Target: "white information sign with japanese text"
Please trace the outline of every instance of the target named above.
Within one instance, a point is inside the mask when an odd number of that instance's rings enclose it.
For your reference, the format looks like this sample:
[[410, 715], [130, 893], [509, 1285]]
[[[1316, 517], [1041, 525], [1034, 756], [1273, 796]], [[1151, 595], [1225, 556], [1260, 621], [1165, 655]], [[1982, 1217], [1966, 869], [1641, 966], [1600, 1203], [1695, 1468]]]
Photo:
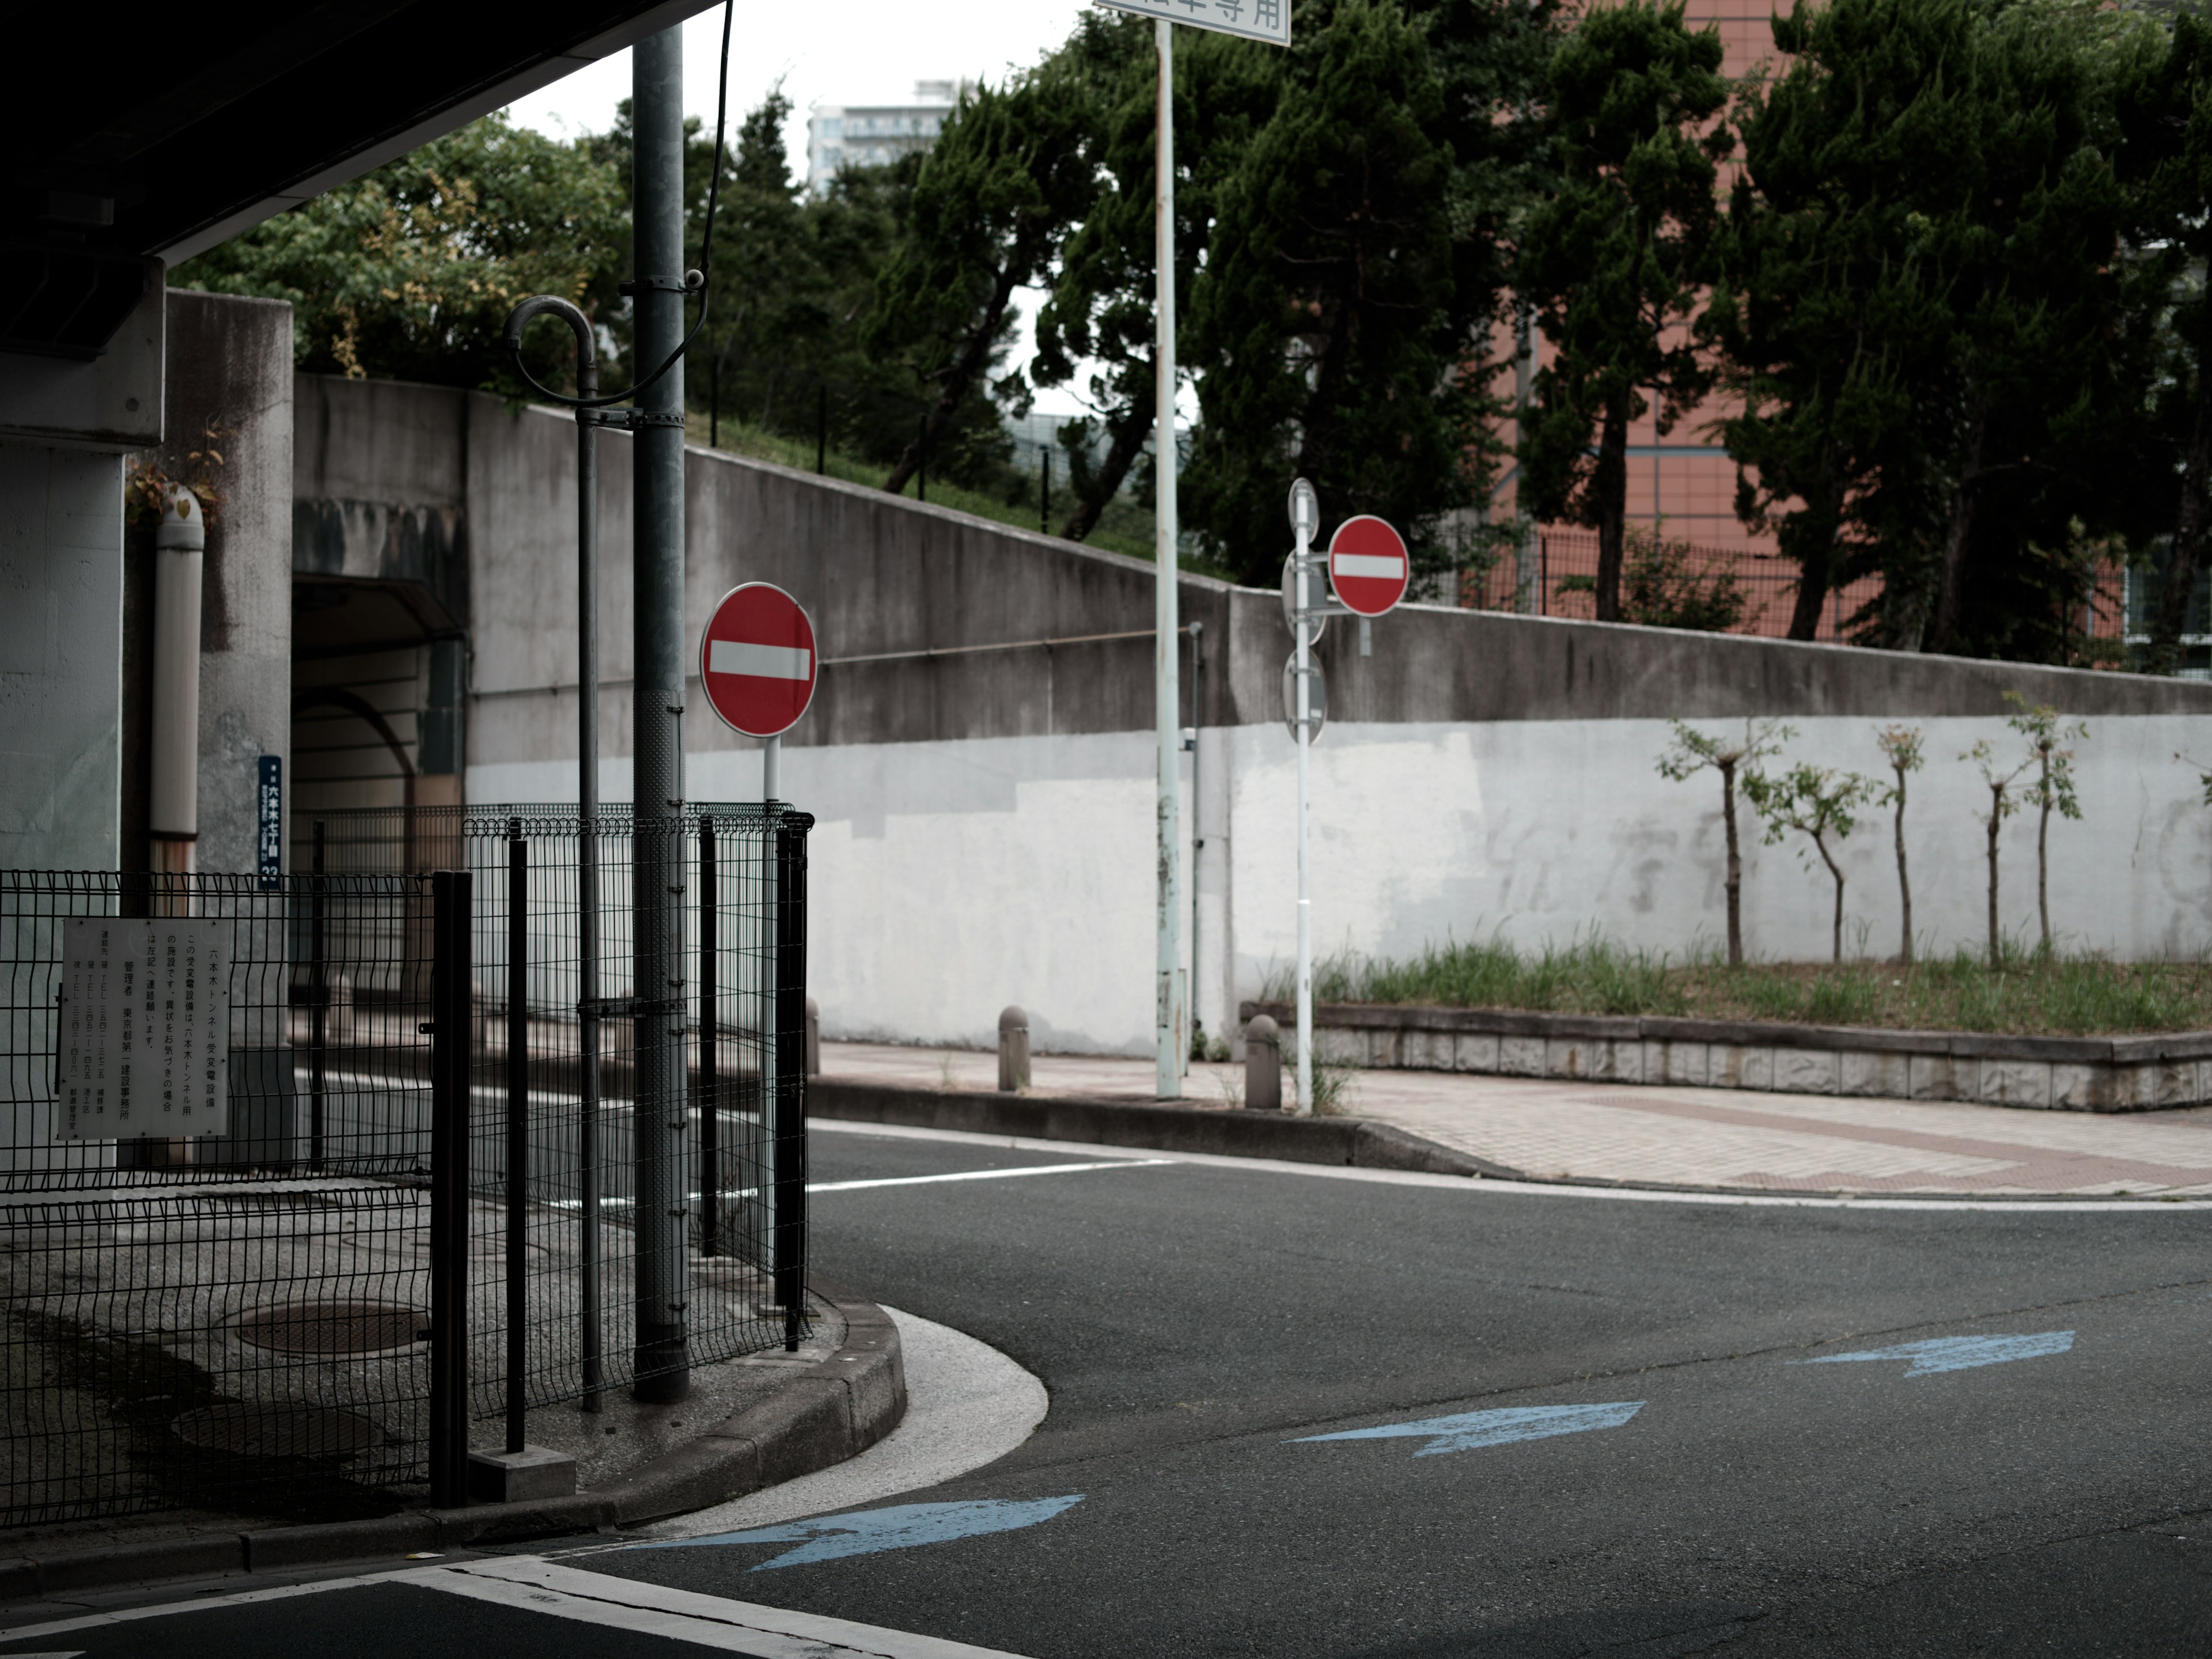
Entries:
[[1290, 39], [1290, 0], [1095, 0], [1097, 3], [1114, 9], [1212, 31], [1227, 33], [1287, 47]]
[[59, 1091], [56, 1139], [179, 1138], [227, 1132], [229, 968], [222, 925], [210, 920], [72, 918], [64, 921], [63, 998], [58, 1009]]

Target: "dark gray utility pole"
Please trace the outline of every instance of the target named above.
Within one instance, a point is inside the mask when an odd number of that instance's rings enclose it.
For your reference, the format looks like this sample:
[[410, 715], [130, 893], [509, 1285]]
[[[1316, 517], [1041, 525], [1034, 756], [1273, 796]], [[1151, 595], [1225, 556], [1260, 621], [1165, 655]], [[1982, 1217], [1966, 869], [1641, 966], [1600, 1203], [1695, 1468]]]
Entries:
[[[682, 937], [688, 860], [684, 857], [682, 715], [684, 695], [684, 365], [679, 361], [634, 400], [635, 768], [635, 1220], [636, 1310], [634, 1396], [644, 1401], [678, 1401], [689, 1393], [685, 1237], [689, 1178]], [[635, 363], [648, 369], [675, 354], [684, 340], [682, 44], [680, 27], [640, 40], [633, 52]]]

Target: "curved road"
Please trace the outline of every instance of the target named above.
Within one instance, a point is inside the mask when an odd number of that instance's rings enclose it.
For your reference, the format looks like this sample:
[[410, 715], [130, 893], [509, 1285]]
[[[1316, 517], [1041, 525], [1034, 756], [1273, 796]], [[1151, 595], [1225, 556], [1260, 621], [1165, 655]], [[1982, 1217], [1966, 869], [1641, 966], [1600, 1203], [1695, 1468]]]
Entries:
[[[384, 1584], [0, 1644], [0, 1653], [319, 1655], [468, 1650], [539, 1659], [697, 1652], [701, 1626], [606, 1611], [626, 1596], [700, 1610], [734, 1599], [1046, 1659], [1146, 1655], [1421, 1656], [2212, 1653], [2211, 1211], [2196, 1206], [1851, 1207], [1632, 1199], [1419, 1177], [1173, 1160], [851, 1130], [816, 1137], [816, 1255], [823, 1274], [1003, 1349], [1048, 1384], [1050, 1415], [1013, 1454], [929, 1490], [886, 1497], [860, 1515], [568, 1556], [564, 1613]], [[778, 1655], [832, 1650], [748, 1642], [720, 1629], [724, 1650]], [[835, 1650], [921, 1656], [932, 1645], [886, 1638]]]

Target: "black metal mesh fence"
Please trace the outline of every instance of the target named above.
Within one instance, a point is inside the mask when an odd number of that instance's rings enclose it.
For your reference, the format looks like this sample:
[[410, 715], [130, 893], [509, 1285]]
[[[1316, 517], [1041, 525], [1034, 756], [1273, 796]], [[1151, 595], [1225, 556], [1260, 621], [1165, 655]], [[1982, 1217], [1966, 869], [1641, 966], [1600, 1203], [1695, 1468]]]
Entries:
[[331, 1049], [313, 1103], [293, 1036], [299, 1017], [285, 938], [306, 885], [215, 875], [179, 881], [110, 874], [0, 872], [0, 1016], [6, 1019], [6, 1132], [0, 1174], [0, 1515], [11, 1524], [179, 1507], [318, 1517], [378, 1513], [426, 1475], [428, 1040], [418, 1031], [428, 963], [408, 954], [407, 916], [427, 902], [428, 883], [397, 875], [329, 881], [320, 899], [344, 971], [381, 989]]
[[[370, 1513], [421, 1498], [430, 1478], [434, 1058], [433, 866], [471, 871], [468, 1038], [465, 1292], [452, 1339], [466, 1360], [468, 1416], [508, 1416], [513, 1443], [524, 1413], [651, 1378], [655, 1366], [714, 1362], [803, 1336], [805, 815], [750, 805], [701, 809], [646, 832], [683, 887], [676, 994], [651, 1005], [676, 1052], [658, 1154], [673, 1212], [664, 1251], [639, 1243], [638, 1062], [630, 917], [639, 836], [622, 813], [603, 819], [587, 862], [574, 808], [330, 813], [320, 821], [320, 866], [266, 887], [258, 878], [197, 877], [159, 889], [145, 877], [0, 872], [9, 1129], [0, 1154], [0, 1524], [183, 1507], [297, 1516]], [[176, 939], [189, 936], [192, 997], [220, 981], [227, 1076], [161, 1100], [91, 1070], [107, 1036], [84, 1029], [91, 1010], [143, 992]], [[633, 1310], [648, 1293], [681, 1310], [687, 1341], [674, 1351], [640, 1343]], [[98, 939], [131, 983], [92, 987], [85, 961]], [[183, 1038], [162, 1026], [173, 1085]], [[597, 905], [583, 903], [587, 863], [596, 868]]]
[[[472, 1411], [485, 1418], [514, 1409], [510, 1378], [521, 1377], [528, 1409], [635, 1382], [662, 1364], [639, 1339], [634, 1313], [654, 1271], [649, 1231], [639, 1228], [635, 895], [640, 840], [653, 836], [681, 890], [678, 1015], [685, 1098], [674, 1179], [684, 1212], [682, 1282], [691, 1363], [708, 1363], [795, 1340], [808, 1328], [803, 1282], [805, 1153], [802, 1065], [776, 1075], [775, 1054], [797, 1056], [803, 1039], [805, 815], [746, 804], [695, 806], [680, 818], [637, 826], [622, 808], [606, 811], [593, 838], [595, 951], [586, 964], [584, 845], [574, 807], [532, 806], [334, 811], [307, 820], [304, 850], [327, 872], [404, 869], [409, 861], [442, 859], [474, 874], [477, 1073], [471, 1108], [471, 1223], [476, 1237]], [[510, 1273], [509, 1240], [520, 1242], [520, 1266]]]

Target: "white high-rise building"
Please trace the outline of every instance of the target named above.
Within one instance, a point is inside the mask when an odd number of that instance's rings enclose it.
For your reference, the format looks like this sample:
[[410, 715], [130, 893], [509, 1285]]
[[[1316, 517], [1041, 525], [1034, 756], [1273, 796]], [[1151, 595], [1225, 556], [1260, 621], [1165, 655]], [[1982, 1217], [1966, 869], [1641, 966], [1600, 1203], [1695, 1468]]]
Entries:
[[851, 105], [817, 102], [811, 106], [808, 127], [807, 186], [817, 193], [825, 188], [842, 166], [886, 165], [908, 152], [929, 147], [969, 82], [949, 80], [917, 81], [912, 103]]

